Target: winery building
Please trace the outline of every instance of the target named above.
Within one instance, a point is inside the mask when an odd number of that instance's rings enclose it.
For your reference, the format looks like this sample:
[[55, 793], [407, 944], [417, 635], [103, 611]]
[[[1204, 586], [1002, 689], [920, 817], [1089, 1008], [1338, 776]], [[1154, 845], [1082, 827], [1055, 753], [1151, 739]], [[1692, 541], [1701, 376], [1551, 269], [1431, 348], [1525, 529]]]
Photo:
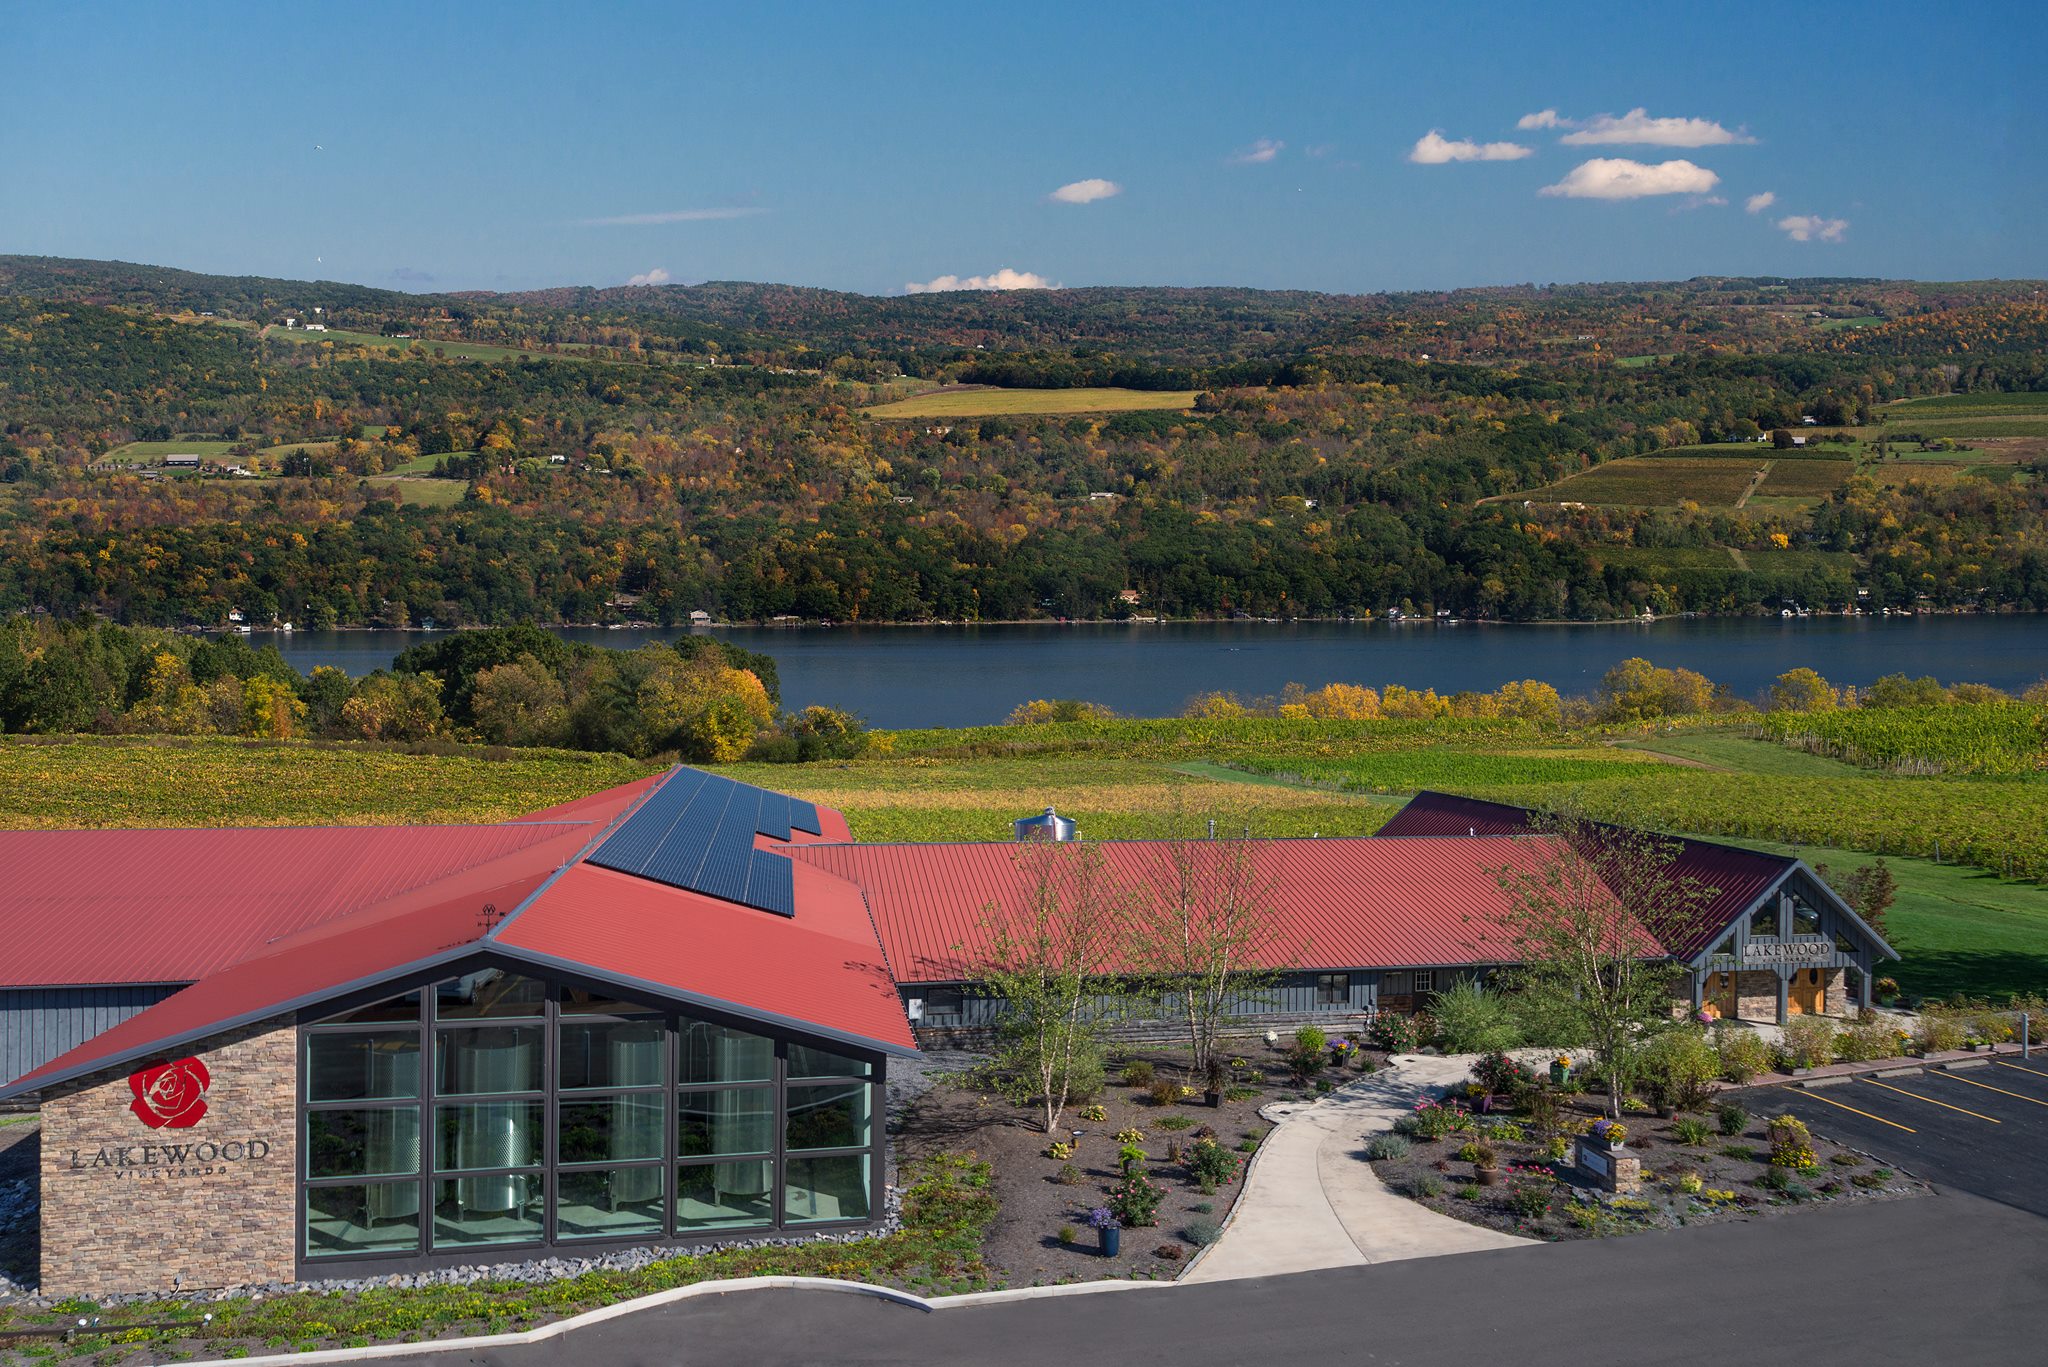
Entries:
[[[995, 925], [1034, 894], [1018, 844], [858, 844], [839, 812], [680, 766], [652, 779], [493, 826], [231, 831], [1, 832], [0, 1014], [8, 1097], [41, 1102], [42, 1290], [79, 1296], [362, 1275], [571, 1252], [868, 1229], [882, 1221], [889, 1170], [881, 1095], [892, 1059], [990, 1021], [1000, 1005], [976, 990], [975, 967]], [[1374, 838], [1237, 842], [1096, 842], [1107, 887], [1150, 896], [1176, 876], [1242, 877], [1247, 849], [1274, 929], [1264, 949], [1277, 986], [1238, 1005], [1249, 1021], [1359, 1023], [1378, 1010], [1416, 1010], [1452, 981], [1504, 968], [1500, 869], [1534, 866], [1559, 848], [1522, 810], [1424, 793]], [[1688, 966], [1693, 1003], [1757, 1021], [1866, 1003], [1873, 965], [1893, 952], [1799, 861], [1685, 841], [1679, 860], [1717, 891], [1667, 954]]]

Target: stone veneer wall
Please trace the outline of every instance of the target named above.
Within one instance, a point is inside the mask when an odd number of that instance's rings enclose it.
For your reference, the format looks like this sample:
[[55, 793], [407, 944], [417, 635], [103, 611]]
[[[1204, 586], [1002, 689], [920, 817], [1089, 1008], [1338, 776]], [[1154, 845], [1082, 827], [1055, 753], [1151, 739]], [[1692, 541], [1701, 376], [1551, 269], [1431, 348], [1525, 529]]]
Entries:
[[41, 1290], [45, 1295], [89, 1297], [122, 1292], [157, 1292], [294, 1279], [296, 1232], [296, 1027], [289, 1018], [243, 1028], [172, 1056], [200, 1058], [210, 1074], [205, 1114], [189, 1128], [150, 1128], [131, 1111], [130, 1067], [94, 1074], [45, 1094], [41, 1108]]

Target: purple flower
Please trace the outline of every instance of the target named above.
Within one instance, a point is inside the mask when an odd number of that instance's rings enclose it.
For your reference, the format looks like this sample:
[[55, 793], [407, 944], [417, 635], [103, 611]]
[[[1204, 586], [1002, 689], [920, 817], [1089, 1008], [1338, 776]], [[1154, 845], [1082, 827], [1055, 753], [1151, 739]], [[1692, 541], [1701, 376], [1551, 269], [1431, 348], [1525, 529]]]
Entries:
[[1120, 1227], [1120, 1222], [1115, 1214], [1107, 1207], [1098, 1207], [1090, 1210], [1085, 1218], [1090, 1227], [1099, 1230], [1105, 1230]]

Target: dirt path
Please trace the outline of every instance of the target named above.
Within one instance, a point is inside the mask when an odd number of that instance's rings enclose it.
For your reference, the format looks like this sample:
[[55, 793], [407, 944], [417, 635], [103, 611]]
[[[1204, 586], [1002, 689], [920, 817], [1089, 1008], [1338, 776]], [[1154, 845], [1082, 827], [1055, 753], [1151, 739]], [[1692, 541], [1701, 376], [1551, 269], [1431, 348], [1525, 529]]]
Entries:
[[1696, 758], [1672, 754], [1638, 745], [1625, 745], [1617, 740], [1609, 739], [1602, 742], [1606, 746], [1630, 751], [1648, 756], [1659, 762], [1676, 766], [1724, 772], [1735, 771]]
[[1739, 509], [1745, 506], [1750, 498], [1767, 478], [1774, 463], [1773, 461], [1766, 461], [1753, 478], [1748, 487], [1735, 503], [1734, 507]]

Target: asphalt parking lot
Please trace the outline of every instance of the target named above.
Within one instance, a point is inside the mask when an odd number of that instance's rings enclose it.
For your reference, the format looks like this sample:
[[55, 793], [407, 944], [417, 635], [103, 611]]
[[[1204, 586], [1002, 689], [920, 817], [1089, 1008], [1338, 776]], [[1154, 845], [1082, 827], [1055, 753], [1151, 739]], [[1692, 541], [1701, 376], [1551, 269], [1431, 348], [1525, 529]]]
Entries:
[[1815, 1133], [1871, 1154], [1938, 1187], [1969, 1193], [2048, 1217], [2048, 1052], [2030, 1058], [1985, 1059], [1984, 1065], [1890, 1077], [1862, 1077], [1826, 1087], [1753, 1089], [1738, 1095], [1753, 1112], [1775, 1114], [1788, 1111], [1804, 1120]]

